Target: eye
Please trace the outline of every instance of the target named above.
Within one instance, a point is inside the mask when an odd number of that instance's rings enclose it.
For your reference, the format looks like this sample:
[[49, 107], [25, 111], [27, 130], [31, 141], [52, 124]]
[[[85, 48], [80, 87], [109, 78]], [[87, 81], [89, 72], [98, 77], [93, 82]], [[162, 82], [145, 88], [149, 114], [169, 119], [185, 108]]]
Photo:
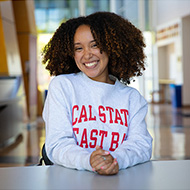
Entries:
[[94, 43], [90, 46], [93, 48], [97, 48], [97, 44], [95, 43]]
[[81, 51], [82, 49], [82, 47], [75, 47], [75, 49], [73, 50], [77, 51]]

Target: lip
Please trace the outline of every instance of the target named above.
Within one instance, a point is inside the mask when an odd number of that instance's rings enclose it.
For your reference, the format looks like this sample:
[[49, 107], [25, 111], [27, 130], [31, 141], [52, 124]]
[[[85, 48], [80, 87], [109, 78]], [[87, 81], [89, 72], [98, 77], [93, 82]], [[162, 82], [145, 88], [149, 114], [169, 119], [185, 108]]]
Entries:
[[92, 61], [83, 63], [86, 68], [91, 69], [95, 68], [98, 64], [99, 62], [99, 60], [94, 60], [96, 61]]

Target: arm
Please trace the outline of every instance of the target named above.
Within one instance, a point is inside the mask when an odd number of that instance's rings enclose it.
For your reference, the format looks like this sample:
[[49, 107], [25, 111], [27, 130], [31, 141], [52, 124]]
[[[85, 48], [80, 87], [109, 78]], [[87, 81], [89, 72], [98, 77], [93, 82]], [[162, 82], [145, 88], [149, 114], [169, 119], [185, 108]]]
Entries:
[[76, 144], [76, 140], [73, 131], [72, 126], [72, 122], [71, 111], [69, 108], [68, 92], [61, 87], [60, 81], [53, 79], [50, 84], [48, 91], [48, 95], [45, 104], [43, 115], [46, 127], [46, 150], [48, 156], [52, 162], [66, 167], [73, 168], [80, 170], [86, 169], [87, 170], [92, 170], [89, 161], [90, 157], [90, 153]]
[[152, 151], [152, 138], [149, 133], [145, 122], [145, 117], [147, 113], [148, 105], [144, 98], [137, 93], [130, 97], [132, 97], [130, 101], [129, 110], [128, 136], [126, 140], [113, 152], [111, 153], [113, 157], [118, 159], [117, 160], [119, 165], [119, 169], [123, 169], [134, 165], [148, 161], [151, 157]]

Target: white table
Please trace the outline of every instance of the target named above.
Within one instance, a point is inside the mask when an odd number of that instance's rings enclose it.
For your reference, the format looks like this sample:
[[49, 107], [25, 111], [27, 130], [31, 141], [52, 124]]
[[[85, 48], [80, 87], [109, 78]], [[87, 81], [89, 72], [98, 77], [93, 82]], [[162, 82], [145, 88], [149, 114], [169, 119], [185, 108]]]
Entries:
[[190, 189], [190, 160], [176, 161], [152, 161], [142, 164], [120, 171], [117, 175], [111, 176], [102, 176], [92, 172], [84, 171], [80, 171], [69, 169], [59, 166], [38, 166], [20, 167], [0, 168], [0, 189], [5, 190], [11, 189], [12, 190], [34, 190], [32, 189], [41, 190], [49, 189], [53, 190], [64, 189], [70, 190], [68, 189], [95, 190], [99, 189], [110, 190], [125, 189], [152, 190], [165, 189], [175, 190]]

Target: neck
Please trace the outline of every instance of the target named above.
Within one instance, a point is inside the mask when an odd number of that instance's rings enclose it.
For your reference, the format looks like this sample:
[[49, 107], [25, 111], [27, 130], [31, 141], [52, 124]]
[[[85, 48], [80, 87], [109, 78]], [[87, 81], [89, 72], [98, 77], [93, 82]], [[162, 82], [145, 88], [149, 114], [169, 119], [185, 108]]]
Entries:
[[[110, 79], [109, 75], [105, 77], [102, 77], [97, 79], [97, 78], [91, 78], [93, 80], [98, 82], [103, 82], [103, 83], [114, 84], [115, 82], [115, 81]], [[90, 78], [90, 77], [89, 78]]]

